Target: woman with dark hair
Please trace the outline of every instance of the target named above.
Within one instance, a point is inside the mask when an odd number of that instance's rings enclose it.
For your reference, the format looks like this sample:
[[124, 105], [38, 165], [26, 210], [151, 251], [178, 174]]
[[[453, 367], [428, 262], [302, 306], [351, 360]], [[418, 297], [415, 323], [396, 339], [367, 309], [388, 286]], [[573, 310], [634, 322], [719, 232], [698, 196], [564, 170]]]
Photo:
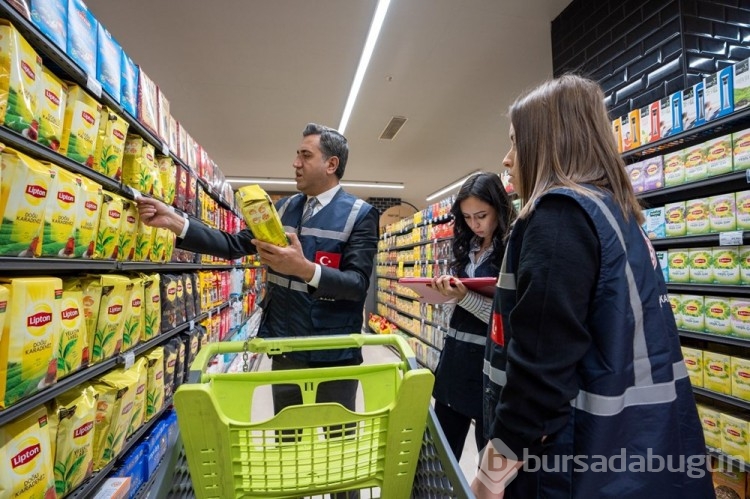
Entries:
[[478, 498], [620, 498], [714, 498], [703, 435], [663, 277], [654, 249], [640, 226], [643, 216], [614, 141], [601, 87], [590, 79], [567, 75], [544, 83], [516, 101], [510, 108], [510, 149], [503, 162], [523, 205], [509, 236], [494, 301], [485, 365], [487, 374], [485, 393], [489, 440], [472, 487]]
[[435, 412], [456, 459], [460, 459], [472, 419], [475, 424], [474, 432], [478, 451], [485, 443], [483, 419], [482, 368], [492, 299], [470, 290], [454, 277], [497, 277], [504, 252], [504, 240], [513, 217], [512, 203], [505, 191], [498, 175], [493, 173], [481, 173], [471, 177], [464, 182], [451, 209], [454, 221], [453, 256], [450, 267], [451, 274], [434, 278], [432, 285], [445, 296], [456, 299], [457, 303], [452, 315], [437, 368], [433, 395], [435, 399]]

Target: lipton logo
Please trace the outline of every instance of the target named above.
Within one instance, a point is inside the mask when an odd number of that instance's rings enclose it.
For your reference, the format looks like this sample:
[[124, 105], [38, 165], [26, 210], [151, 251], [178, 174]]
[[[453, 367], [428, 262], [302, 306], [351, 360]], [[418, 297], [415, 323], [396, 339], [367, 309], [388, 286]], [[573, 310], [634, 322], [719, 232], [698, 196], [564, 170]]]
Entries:
[[682, 216], [680, 212], [678, 211], [673, 211], [668, 214], [668, 219], [671, 221], [678, 221]]
[[746, 310], [738, 310], [736, 314], [742, 317], [746, 317], [750, 316], [750, 311]]
[[704, 264], [707, 262], [707, 259], [703, 257], [699, 257], [694, 260], [695, 264], [703, 265]]
[[141, 301], [138, 297], [131, 302], [132, 307], [140, 307], [141, 305]]
[[738, 376], [739, 376], [746, 379], [750, 378], [750, 372], [742, 371], [738, 371]]
[[168, 292], [168, 295], [175, 295], [176, 293], [176, 289], [174, 288], [169, 288], [167, 292]]
[[736, 437], [740, 437], [741, 435], [741, 433], [735, 429], [733, 428], [727, 428], [727, 433], [731, 435]]
[[57, 199], [63, 202], [67, 203], [71, 203], [75, 202], [75, 196], [68, 192], [60, 191], [59, 193], [58, 191]]
[[7, 305], [7, 301], [3, 300], [5, 301], [0, 301], [0, 313], [4, 313], [6, 311]]
[[711, 149], [710, 151], [710, 155], [715, 156], [721, 155], [725, 154], [726, 150], [726, 149], [722, 144], [721, 146], [717, 146]]
[[47, 194], [47, 190], [43, 187], [38, 185], [27, 185], [26, 190], [26, 194], [27, 194], [40, 199], [45, 198]]
[[711, 307], [710, 310], [711, 313], [717, 314], [717, 315], [722, 313], [723, 311], [723, 309], [719, 307]]
[[651, 163], [653, 164], [649, 164], [647, 168], [647, 173], [650, 175], [652, 175], [656, 173], [658, 169], [658, 166], [659, 165]]
[[673, 260], [673, 264], [677, 265], [681, 265], [684, 263], [684, 259], [680, 258], [674, 258]]
[[55, 106], [59, 106], [60, 104], [59, 97], [54, 93], [48, 89], [45, 89], [45, 94], [46, 98], [52, 102]]
[[79, 310], [78, 308], [72, 307], [61, 312], [62, 317], [64, 320], [68, 320], [73, 319], [79, 316], [80, 315]]
[[124, 414], [122, 415], [129, 413], [133, 406], [133, 402], [130, 402], [124, 407], [121, 414]]
[[31, 68], [25, 61], [21, 61], [22, 70], [31, 80], [35, 80], [35, 74], [33, 70]]
[[701, 216], [704, 212], [702, 208], [695, 208], [690, 211], [691, 215]]
[[84, 204], [86, 210], [92, 211], [96, 211], [98, 207], [98, 206], [95, 202], [91, 201], [86, 201]]
[[74, 438], [79, 438], [84, 436], [87, 434], [93, 429], [94, 425], [93, 421], [89, 421], [78, 428], [74, 430], [74, 435], [73, 433]]
[[716, 423], [712, 420], [708, 420], [708, 419], [703, 421], [704, 424], [709, 427], [717, 427]]
[[40, 327], [46, 325], [52, 321], [52, 314], [48, 312], [39, 312], [27, 317], [27, 327]]
[[742, 139], [738, 142], [737, 146], [741, 148], [750, 147], [750, 137], [747, 138], [743, 139]]
[[693, 305], [687, 305], [686, 308], [687, 311], [690, 312], [696, 312], [697, 310], [697, 306]]
[[698, 153], [694, 153], [688, 156], [686, 160], [688, 162], [699, 162], [701, 159], [701, 155], [698, 151]]
[[697, 364], [694, 359], [689, 359], [688, 358], [684, 359], [684, 361], [687, 366], [697, 366]]
[[636, 180], [640, 177], [641, 173], [642, 172], [638, 169], [635, 169], [631, 171], [631, 179]]
[[155, 379], [162, 379], [163, 375], [163, 371], [156, 372]]
[[123, 140], [125, 140], [125, 136], [124, 135], [120, 130], [114, 129], [112, 133], [118, 139], [122, 141]]
[[183, 287], [181, 283], [178, 283], [177, 286], [177, 291], [178, 293], [182, 293], [183, 291]]
[[128, 223], [133, 224], [137, 223], [136, 222], [136, 219], [132, 215], [128, 215], [126, 219]]
[[95, 121], [94, 117], [89, 113], [86, 111], [82, 111], [81, 115], [83, 119], [91, 125], [94, 125]]
[[154, 160], [153, 156], [149, 153], [146, 154], [146, 159], [150, 162], [152, 162]]
[[729, 210], [728, 206], [724, 205], [720, 205], [722, 206], [717, 206], [715, 209], [716, 212], [719, 213], [725, 212]]
[[17, 454], [11, 458], [11, 464], [13, 469], [14, 469], [27, 463], [34, 459], [41, 451], [41, 444], [36, 444], [31, 446], [27, 447], [22, 450]]
[[118, 304], [119, 305], [113, 305], [109, 306], [107, 310], [109, 315], [115, 315], [121, 313], [122, 309], [122, 306]]
[[709, 369], [716, 372], [720, 372], [724, 371], [723, 367], [715, 364], [711, 364], [709, 367]]
[[172, 368], [173, 367], [174, 367], [176, 362], [175, 359], [171, 359], [168, 363], [168, 367]]
[[121, 213], [119, 211], [115, 210], [110, 210], [109, 209], [108, 214], [110, 218], [118, 219], [121, 217]]
[[159, 303], [160, 301], [160, 297], [158, 295], [154, 295], [152, 298], [152, 303]]
[[142, 394], [145, 390], [146, 389], [146, 385], [144, 384], [140, 384], [142, 385], [138, 385], [136, 393], [138, 395]]
[[718, 260], [719, 263], [724, 264], [728, 264], [732, 262], [732, 259], [729, 257], [720, 257]]

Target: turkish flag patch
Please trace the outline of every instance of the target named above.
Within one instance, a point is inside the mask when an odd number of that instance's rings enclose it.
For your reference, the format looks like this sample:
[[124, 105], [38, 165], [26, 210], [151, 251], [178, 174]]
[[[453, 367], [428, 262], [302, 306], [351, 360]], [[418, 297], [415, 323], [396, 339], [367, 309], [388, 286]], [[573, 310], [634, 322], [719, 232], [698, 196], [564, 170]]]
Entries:
[[331, 268], [338, 269], [340, 264], [341, 257], [341, 253], [332, 253], [328, 252], [318, 251], [315, 255], [315, 263]]
[[492, 341], [503, 348], [505, 344], [503, 324], [501, 313], [493, 312], [492, 316], [490, 333]]

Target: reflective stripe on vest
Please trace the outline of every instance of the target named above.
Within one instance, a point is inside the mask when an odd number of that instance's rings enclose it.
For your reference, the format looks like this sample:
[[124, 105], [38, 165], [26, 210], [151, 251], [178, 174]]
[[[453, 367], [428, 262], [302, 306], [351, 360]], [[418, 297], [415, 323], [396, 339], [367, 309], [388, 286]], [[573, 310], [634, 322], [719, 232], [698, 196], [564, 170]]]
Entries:
[[[291, 200], [298, 196], [304, 196], [301, 194], [297, 194], [297, 195], [286, 198], [283, 202], [278, 208], [277, 211], [280, 219], [281, 218], [282, 218]], [[293, 231], [297, 229], [292, 229], [292, 231]]]
[[604, 396], [583, 391], [579, 391], [577, 397], [570, 402], [573, 407], [598, 416], [613, 416], [621, 413], [625, 408], [636, 406], [674, 402], [677, 396], [675, 382], [688, 376], [687, 370], [683, 360], [673, 364], [673, 373], [674, 379], [668, 382], [653, 384], [646, 386], [635, 386], [627, 388], [623, 394], [618, 396]]
[[489, 360], [485, 359], [483, 365], [483, 374], [487, 375], [490, 380], [495, 384], [501, 387], [505, 386], [507, 382], [506, 372], [498, 368], [492, 366]]
[[486, 343], [486, 337], [479, 335], [456, 330], [455, 328], [449, 328], [447, 332], [447, 336], [451, 337], [458, 341], [484, 346]]
[[316, 228], [305, 227], [301, 227], [299, 232], [301, 236], [311, 236], [318, 237], [346, 242], [349, 238], [352, 231], [358, 215], [364, 203], [362, 199], [357, 199], [353, 204], [352, 208], [342, 231], [335, 231]]
[[282, 287], [291, 289], [295, 291], [306, 293], [308, 292], [308, 288], [306, 283], [292, 280], [273, 273], [269, 270], [267, 273], [267, 278], [268, 282], [278, 285]]

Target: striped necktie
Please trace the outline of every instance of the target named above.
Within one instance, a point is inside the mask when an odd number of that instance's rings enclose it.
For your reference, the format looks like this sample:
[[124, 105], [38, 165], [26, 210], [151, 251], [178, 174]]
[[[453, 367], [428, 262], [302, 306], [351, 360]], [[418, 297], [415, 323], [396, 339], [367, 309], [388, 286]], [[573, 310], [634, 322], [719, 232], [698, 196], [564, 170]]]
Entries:
[[301, 224], [303, 225], [314, 215], [316, 204], [317, 206], [318, 201], [316, 197], [310, 197], [306, 202], [301, 221]]

